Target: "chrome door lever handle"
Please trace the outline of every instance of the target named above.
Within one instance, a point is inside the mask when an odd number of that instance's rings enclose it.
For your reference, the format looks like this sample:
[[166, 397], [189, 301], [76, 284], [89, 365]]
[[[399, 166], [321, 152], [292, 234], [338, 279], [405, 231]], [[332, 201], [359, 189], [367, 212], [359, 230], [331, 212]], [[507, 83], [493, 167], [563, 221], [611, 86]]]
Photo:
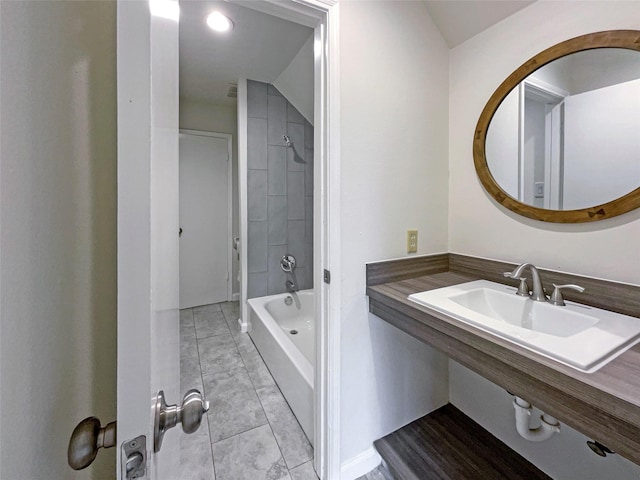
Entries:
[[154, 453], [160, 450], [164, 434], [168, 430], [181, 423], [183, 431], [188, 434], [193, 433], [199, 428], [203, 416], [209, 409], [209, 402], [204, 400], [201, 393], [196, 389], [191, 389], [185, 395], [181, 406], [173, 405], [167, 405], [165, 399], [163, 391], [159, 391], [156, 397], [155, 410], [154, 443]]
[[112, 422], [103, 427], [100, 424], [100, 420], [95, 417], [88, 417], [80, 422], [72, 432], [68, 448], [68, 462], [72, 469], [79, 470], [86, 468], [93, 462], [100, 448], [109, 448], [115, 446], [116, 440], [116, 421]]

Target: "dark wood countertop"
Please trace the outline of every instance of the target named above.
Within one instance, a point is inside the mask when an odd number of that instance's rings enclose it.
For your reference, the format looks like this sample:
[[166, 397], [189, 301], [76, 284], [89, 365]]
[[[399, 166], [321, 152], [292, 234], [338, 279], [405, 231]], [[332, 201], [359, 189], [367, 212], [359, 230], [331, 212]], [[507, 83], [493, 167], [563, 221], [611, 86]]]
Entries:
[[640, 464], [640, 344], [627, 351], [594, 373], [583, 373], [438, 312], [408, 300], [409, 294], [477, 280], [481, 277], [466, 272], [445, 271], [440, 257], [440, 265], [430, 274], [373, 285], [368, 281], [369, 310], [374, 314], [414, 337], [445, 353], [451, 358], [514, 394], [520, 396], [542, 410], [556, 417], [562, 422], [602, 443], [635, 463]]

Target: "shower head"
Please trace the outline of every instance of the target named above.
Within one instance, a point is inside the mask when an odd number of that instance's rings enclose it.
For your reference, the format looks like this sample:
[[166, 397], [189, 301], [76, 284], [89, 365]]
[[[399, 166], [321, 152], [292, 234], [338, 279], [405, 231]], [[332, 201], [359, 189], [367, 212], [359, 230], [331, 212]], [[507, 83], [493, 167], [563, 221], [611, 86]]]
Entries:
[[291, 140], [289, 136], [285, 134], [282, 137], [285, 142], [285, 144], [287, 147], [291, 147], [292, 145], [292, 144]]

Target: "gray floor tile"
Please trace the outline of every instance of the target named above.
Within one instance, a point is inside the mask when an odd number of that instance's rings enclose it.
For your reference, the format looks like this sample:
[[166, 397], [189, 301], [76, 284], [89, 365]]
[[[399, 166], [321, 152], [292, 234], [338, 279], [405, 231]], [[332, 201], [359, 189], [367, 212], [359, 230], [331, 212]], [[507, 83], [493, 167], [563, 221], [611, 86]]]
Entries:
[[241, 357], [233, 337], [229, 334], [209, 337], [198, 339], [198, 350], [200, 357], [200, 364], [203, 375], [213, 374], [214, 373], [227, 371], [235, 368], [244, 367]]
[[191, 308], [180, 310], [180, 335], [181, 343], [185, 339], [195, 338], [195, 331], [193, 317], [193, 312]]
[[231, 302], [224, 302], [220, 304], [221, 309], [230, 328], [234, 326], [238, 325], [238, 319], [240, 315], [239, 305], [239, 301], [233, 301]]
[[268, 425], [266, 425], [213, 444], [213, 454], [217, 480], [270, 480], [291, 479], [277, 444]]
[[309, 461], [297, 467], [290, 469], [290, 473], [292, 480], [318, 480], [318, 477], [313, 467], [313, 462]]
[[184, 327], [181, 323], [180, 330], [180, 345], [181, 353], [183, 349], [184, 350], [197, 349], [196, 342], [196, 332], [194, 326], [185, 325]]
[[291, 468], [298, 466], [312, 459], [313, 457], [313, 450], [303, 431], [277, 386], [262, 388], [257, 390], [258, 395], [284, 458], [288, 467]]
[[198, 339], [212, 336], [230, 334], [225, 317], [218, 303], [215, 308], [211, 308], [214, 306], [198, 307], [194, 308], [194, 322], [196, 335]]
[[357, 478], [356, 480], [392, 480], [392, 478], [388, 472], [380, 465], [375, 469], [363, 476]]
[[264, 362], [262, 358], [256, 350], [255, 353], [246, 353], [242, 356], [244, 363], [254, 387], [256, 390], [267, 387], [272, 387], [276, 385], [274, 380]]
[[193, 307], [192, 310], [194, 314], [194, 321], [195, 319], [195, 315], [199, 312], [207, 311], [208, 312], [217, 311], [221, 311], [221, 304], [217, 303], [215, 304], [211, 304]]
[[236, 337], [237, 347], [244, 361], [249, 355], [259, 354], [253, 342], [248, 333], [241, 334]]
[[[237, 342], [238, 338], [242, 336], [247, 336], [247, 333], [242, 333], [240, 324], [238, 321], [238, 317], [235, 317], [236, 318], [234, 319], [228, 319], [227, 321], [229, 329], [232, 335]], [[230, 318], [234, 318], [234, 317], [230, 317]]]
[[[198, 388], [211, 403], [211, 407], [200, 429], [194, 435], [184, 435], [181, 441], [181, 480], [245, 480], [271, 479], [317, 480], [312, 463], [313, 451], [248, 334], [239, 332], [239, 302], [224, 302], [220, 304], [181, 310], [181, 389], [184, 393], [191, 388]], [[375, 471], [359, 480], [385, 480], [381, 476], [370, 477]], [[196, 333], [208, 332], [215, 335], [196, 339]]]
[[184, 393], [189, 389], [194, 388], [202, 389], [202, 381], [200, 363], [196, 344], [194, 340], [193, 345], [187, 348], [183, 348], [184, 345], [181, 345], [180, 363], [180, 391]]
[[203, 376], [206, 397], [210, 402], [210, 409], [207, 414], [208, 418], [211, 441], [215, 442], [266, 424], [267, 420], [259, 400], [245, 368]]
[[215, 476], [213, 464], [212, 450], [208, 432], [208, 427], [206, 423], [203, 423], [198, 431], [192, 434], [188, 435], [181, 432], [180, 445], [180, 480], [215, 480]]
[[180, 321], [181, 325], [189, 325], [193, 326], [193, 312], [192, 308], [188, 308], [180, 310]]
[[[180, 390], [183, 395], [188, 391], [192, 389], [197, 389], [200, 393], [204, 392], [204, 388], [202, 379], [201, 375], [196, 377], [194, 376], [190, 378], [181, 378], [180, 383]], [[209, 400], [208, 399], [205, 395], [205, 400]], [[182, 401], [181, 397], [178, 401]]]

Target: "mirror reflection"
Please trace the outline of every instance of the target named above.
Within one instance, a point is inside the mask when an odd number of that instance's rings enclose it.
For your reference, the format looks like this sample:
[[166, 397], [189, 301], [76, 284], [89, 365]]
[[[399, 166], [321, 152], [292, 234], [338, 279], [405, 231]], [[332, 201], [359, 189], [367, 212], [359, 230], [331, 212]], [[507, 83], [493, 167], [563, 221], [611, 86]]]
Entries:
[[501, 188], [512, 197], [525, 204], [540, 208], [559, 210], [571, 210], [591, 207], [614, 200], [636, 189], [640, 184], [640, 52], [617, 48], [601, 48], [578, 52], [558, 59], [533, 72], [507, 95], [496, 111], [488, 128], [486, 140], [486, 160], [492, 176]]

